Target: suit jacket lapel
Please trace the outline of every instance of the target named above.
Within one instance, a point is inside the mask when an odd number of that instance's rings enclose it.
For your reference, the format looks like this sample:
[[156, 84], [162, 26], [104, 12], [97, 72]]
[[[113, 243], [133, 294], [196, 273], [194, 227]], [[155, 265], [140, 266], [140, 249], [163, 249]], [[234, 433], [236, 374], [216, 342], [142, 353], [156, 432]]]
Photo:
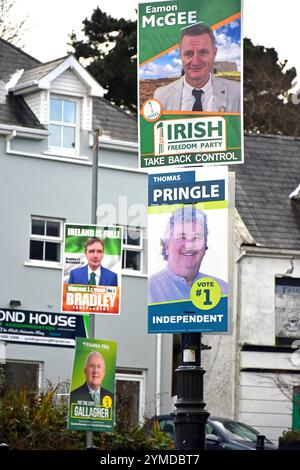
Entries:
[[227, 110], [227, 98], [228, 100], [227, 92], [227, 88], [225, 84], [221, 81], [221, 83], [219, 80], [212, 76], [213, 96], [213, 110], [216, 112], [226, 112]]
[[181, 104], [183, 88], [183, 82], [184, 78], [182, 76], [180, 79], [176, 80], [173, 84], [172, 92], [170, 102], [170, 109], [175, 110], [181, 110]]
[[84, 283], [87, 284], [89, 283], [88, 272], [88, 265], [85, 265], [84, 268]]

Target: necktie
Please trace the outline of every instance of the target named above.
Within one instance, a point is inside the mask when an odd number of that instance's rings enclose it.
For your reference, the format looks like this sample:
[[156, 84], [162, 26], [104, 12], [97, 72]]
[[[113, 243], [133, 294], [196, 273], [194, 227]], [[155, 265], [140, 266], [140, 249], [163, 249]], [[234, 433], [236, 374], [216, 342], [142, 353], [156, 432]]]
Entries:
[[92, 285], [96, 285], [96, 274], [93, 272], [91, 272], [90, 275], [89, 284]]
[[94, 404], [96, 405], [100, 405], [100, 397], [99, 393], [95, 392], [93, 394]]
[[192, 110], [195, 111], [202, 111], [202, 105], [201, 98], [204, 92], [200, 89], [201, 90], [193, 89], [192, 93], [193, 95], [196, 99]]

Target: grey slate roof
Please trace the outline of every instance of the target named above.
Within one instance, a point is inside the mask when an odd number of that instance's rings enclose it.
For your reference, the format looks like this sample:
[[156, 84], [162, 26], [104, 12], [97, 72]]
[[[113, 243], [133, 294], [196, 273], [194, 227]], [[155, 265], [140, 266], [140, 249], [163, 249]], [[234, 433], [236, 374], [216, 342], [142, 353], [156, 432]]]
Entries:
[[34, 67], [34, 68], [24, 71], [19, 81], [18, 80], [18, 84], [24, 84], [30, 82], [39, 80], [49, 73], [54, 69], [68, 57], [66, 55], [65, 57], [55, 60]]
[[[41, 124], [27, 105], [21, 96], [14, 96], [11, 94], [5, 97], [4, 91], [0, 89], [2, 98], [0, 104], [0, 123], [10, 125], [40, 129], [44, 129], [44, 126]], [[18, 70], [23, 69], [31, 69], [39, 65], [40, 62], [4, 40], [0, 38], [0, 86], [6, 84], [14, 73]]]
[[259, 135], [245, 135], [245, 164], [231, 166], [230, 170], [236, 172], [236, 206], [247, 228], [257, 244], [268, 247], [300, 250], [300, 202], [289, 198], [289, 194], [300, 184], [300, 139], [291, 137]]
[[96, 128], [100, 127], [103, 131], [104, 136], [108, 136], [113, 139], [133, 142], [137, 142], [138, 138], [137, 121], [135, 117], [126, 113], [116, 106], [102, 98], [93, 98], [93, 127]]
[[0, 38], [0, 80], [4, 81], [8, 81], [9, 77], [14, 74], [16, 70], [22, 69], [29, 69], [38, 66], [40, 62], [16, 47], [4, 40]]

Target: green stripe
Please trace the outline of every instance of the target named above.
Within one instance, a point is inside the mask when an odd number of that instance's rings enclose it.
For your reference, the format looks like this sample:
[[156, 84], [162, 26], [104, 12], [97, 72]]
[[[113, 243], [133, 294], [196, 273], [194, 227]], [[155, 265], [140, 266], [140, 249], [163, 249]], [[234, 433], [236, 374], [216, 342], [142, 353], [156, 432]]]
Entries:
[[[152, 306], [163, 305], [169, 304], [182, 303], [182, 304], [186, 303], [191, 302], [191, 301], [190, 297], [189, 299], [184, 299], [172, 301], [160, 302], [148, 304], [148, 306]], [[228, 295], [222, 295], [221, 298], [228, 298]]]
[[[148, 214], [173, 213], [176, 209], [186, 206], [190, 206], [191, 204], [176, 204], [172, 205], [162, 204], [164, 205], [156, 206], [152, 206], [148, 207]], [[228, 201], [213, 201], [209, 202], [204, 202], [192, 204], [196, 208], [201, 210], [224, 209], [228, 208]]]

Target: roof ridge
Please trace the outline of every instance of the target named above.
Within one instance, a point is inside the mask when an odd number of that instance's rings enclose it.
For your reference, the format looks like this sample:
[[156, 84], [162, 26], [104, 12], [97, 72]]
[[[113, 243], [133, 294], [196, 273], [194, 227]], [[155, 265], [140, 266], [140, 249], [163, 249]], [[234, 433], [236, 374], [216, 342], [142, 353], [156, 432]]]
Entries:
[[21, 54], [26, 56], [39, 64], [42, 64], [41, 61], [40, 61], [36, 58], [27, 53], [20, 48], [16, 46], [8, 41], [0, 37], [0, 41], [4, 43], [6, 45], [14, 49]]

